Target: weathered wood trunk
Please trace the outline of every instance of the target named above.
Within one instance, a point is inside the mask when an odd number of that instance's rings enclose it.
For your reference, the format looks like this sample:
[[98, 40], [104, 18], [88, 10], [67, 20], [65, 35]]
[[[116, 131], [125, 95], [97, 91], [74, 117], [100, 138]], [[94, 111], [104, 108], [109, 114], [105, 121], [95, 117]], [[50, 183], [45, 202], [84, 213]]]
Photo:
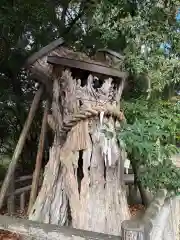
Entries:
[[[102, 131], [102, 127], [107, 126], [115, 136], [115, 128], [116, 122], [113, 117], [113, 109], [117, 109], [117, 103], [119, 103], [122, 91], [120, 84], [114, 85], [112, 78], [105, 79], [103, 83], [97, 87], [94, 86], [96, 80], [91, 74], [87, 79], [82, 79], [83, 83], [79, 80], [73, 79], [69, 70], [65, 70], [62, 74], [59, 69], [54, 69], [54, 83], [52, 108], [51, 125], [55, 132], [54, 143], [50, 151], [50, 158], [44, 174], [44, 181], [41, 190], [33, 208], [29, 216], [29, 220], [36, 220], [47, 223], [53, 223], [63, 225], [68, 222], [69, 226], [68, 215], [68, 208], [70, 209], [71, 219], [71, 225], [75, 228], [105, 233], [117, 235], [120, 235], [122, 221], [129, 219], [129, 212], [124, 185], [122, 181], [124, 153], [119, 147], [114, 136], [109, 140]], [[107, 104], [111, 106], [112, 114], [106, 111]], [[101, 118], [104, 112], [104, 118], [101, 122], [98, 115], [101, 111]], [[105, 113], [109, 113], [109, 118]]]
[[170, 200], [169, 203], [169, 215], [167, 221], [167, 223], [164, 230], [163, 235], [163, 240], [179, 240], [180, 238], [180, 233], [179, 229], [180, 223], [180, 201], [178, 197], [174, 197], [176, 198]]

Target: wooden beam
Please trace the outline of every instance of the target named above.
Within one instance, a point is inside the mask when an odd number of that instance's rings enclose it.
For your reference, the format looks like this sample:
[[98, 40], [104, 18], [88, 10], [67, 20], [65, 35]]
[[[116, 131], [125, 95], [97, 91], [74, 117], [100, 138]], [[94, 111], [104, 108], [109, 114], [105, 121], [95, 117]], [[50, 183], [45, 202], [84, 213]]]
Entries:
[[45, 86], [45, 88], [50, 97], [52, 96], [52, 84], [51, 80], [50, 80], [47, 75], [42, 72], [39, 72], [37, 68], [36, 71], [32, 70], [30, 74], [31, 79], [36, 81], [41, 84], [44, 84]]
[[133, 184], [134, 182], [134, 174], [124, 174], [123, 179], [126, 185], [127, 184]]
[[44, 56], [48, 55], [48, 53], [49, 53], [55, 49], [59, 46], [63, 44], [64, 42], [65, 41], [61, 38], [60, 38], [56, 40], [47, 45], [41, 49], [37, 52], [30, 56], [26, 61], [24, 67], [27, 68], [39, 59], [43, 57]]
[[107, 53], [113, 56], [113, 57], [117, 57], [116, 58], [124, 60], [125, 59], [125, 55], [124, 57], [121, 53], [113, 51], [114, 50], [106, 49], [98, 49], [96, 52], [96, 53], [101, 52], [105, 53], [106, 54]]
[[44, 111], [44, 113], [42, 123], [41, 131], [39, 141], [38, 149], [37, 153], [36, 160], [35, 170], [33, 176], [31, 192], [29, 202], [28, 211], [28, 215], [31, 209], [32, 208], [37, 196], [37, 192], [40, 175], [40, 173], [42, 162], [43, 155], [44, 149], [44, 144], [46, 135], [47, 127], [47, 118], [50, 105], [49, 101], [47, 101], [46, 104]]
[[2, 185], [0, 192], [0, 209], [1, 209], [3, 204], [6, 193], [13, 175], [19, 158], [21, 154], [31, 125], [37, 109], [39, 105], [40, 100], [43, 92], [43, 87], [42, 85], [36, 93], [31, 106], [28, 116], [22, 131], [18, 142], [10, 163], [7, 171], [6, 176]]
[[78, 60], [67, 58], [54, 56], [50, 56], [47, 58], [47, 62], [51, 64], [65, 66], [67, 67], [79, 69], [95, 73], [97, 73], [108, 76], [112, 77], [116, 77], [122, 79], [123, 79], [127, 78], [128, 74], [126, 72], [122, 72], [114, 68], [109, 67], [102, 65], [99, 63], [93, 63], [80, 60]]
[[18, 182], [20, 182], [28, 180], [32, 180], [33, 176], [31, 175], [25, 175], [27, 176], [23, 176], [19, 177], [16, 181], [15, 179], [16, 184]]
[[28, 220], [9, 217], [0, 215], [0, 229], [9, 231], [17, 233], [21, 235], [23, 239], [36, 239], [57, 240], [61, 239], [62, 240], [76, 240], [74, 239], [81, 240], [121, 240], [121, 237], [117, 236], [108, 235], [100, 233], [98, 233], [82, 230], [72, 228], [63, 226], [63, 227], [57, 225], [40, 223]]
[[26, 200], [25, 202], [26, 198], [25, 200], [26, 196], [24, 191], [22, 194], [21, 192], [20, 199], [20, 210], [23, 211], [24, 211], [25, 207]]
[[[24, 187], [23, 187], [15, 190], [13, 193], [14, 197], [16, 195], [18, 195], [22, 193], [27, 192], [31, 190], [31, 185], [29, 185]], [[10, 195], [9, 192], [6, 196], [8, 197]]]
[[7, 200], [7, 204], [8, 214], [10, 215], [14, 214], [15, 210], [15, 199], [14, 194], [15, 188], [14, 175], [13, 173], [13, 177], [11, 179], [9, 187], [9, 196]]

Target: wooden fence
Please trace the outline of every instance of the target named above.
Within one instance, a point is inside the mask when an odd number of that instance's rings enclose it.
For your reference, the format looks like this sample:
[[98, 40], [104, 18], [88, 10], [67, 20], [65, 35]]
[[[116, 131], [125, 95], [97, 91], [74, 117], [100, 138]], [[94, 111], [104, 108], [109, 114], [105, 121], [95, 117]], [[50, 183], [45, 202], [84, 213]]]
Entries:
[[[9, 188], [6, 194], [6, 201], [4, 202], [4, 206], [7, 205], [8, 214], [11, 215], [15, 212], [15, 207], [18, 199], [19, 201], [19, 208], [22, 212], [23, 211], [25, 210], [26, 200], [27, 195], [30, 191], [31, 190], [32, 178], [34, 176], [30, 175], [26, 175], [28, 176], [22, 176], [17, 179], [13, 179], [13, 181], [11, 181]], [[0, 184], [1, 186], [1, 182]]]
[[[19, 200], [19, 209], [24, 212], [26, 203], [27, 195], [30, 191], [31, 190], [32, 178], [34, 176], [30, 175], [25, 175], [27, 176], [22, 176], [17, 179], [13, 179], [10, 184], [8, 191], [5, 197], [6, 201], [4, 201], [4, 205], [7, 205], [8, 215], [12, 215], [15, 211], [15, 202], [17, 202], [17, 197]], [[134, 180], [134, 174], [125, 174], [124, 176], [124, 180], [127, 185], [129, 184], [133, 184]], [[39, 185], [41, 185], [42, 179], [42, 175], [39, 182]], [[1, 181], [0, 183], [0, 187], [2, 185]], [[17, 189], [17, 185], [19, 185], [18, 187]]]
[[[25, 207], [25, 203], [26, 195], [31, 189], [32, 175], [27, 175], [29, 176], [23, 176], [13, 181], [11, 181], [9, 188], [9, 190], [6, 195], [7, 199], [7, 204], [8, 214], [11, 215], [15, 212], [15, 199], [19, 194], [20, 198], [20, 210], [23, 211], [24, 211]], [[16, 185], [18, 184], [20, 185], [20, 188], [16, 189]], [[22, 186], [24, 182], [26, 182], [26, 186], [21, 187]], [[28, 182], [28, 186], [27, 184]]]

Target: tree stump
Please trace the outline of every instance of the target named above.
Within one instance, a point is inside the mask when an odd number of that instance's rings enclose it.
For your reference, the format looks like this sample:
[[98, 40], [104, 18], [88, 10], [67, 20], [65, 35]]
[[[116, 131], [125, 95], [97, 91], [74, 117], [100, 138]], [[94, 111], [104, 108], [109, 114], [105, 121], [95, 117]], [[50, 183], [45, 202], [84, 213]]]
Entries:
[[[63, 71], [56, 66], [53, 71], [53, 96], [51, 121], [51, 125], [55, 134], [53, 146], [50, 150], [50, 157], [44, 175], [44, 179], [41, 190], [33, 207], [28, 219], [49, 223], [64, 225], [68, 224], [75, 228], [117, 235], [121, 234], [121, 223], [130, 217], [122, 175], [124, 167], [122, 163], [125, 157], [124, 150], [120, 149], [115, 137], [115, 125], [123, 118], [118, 107], [122, 92], [120, 83], [116, 84], [112, 78], [106, 77], [103, 81], [90, 74], [87, 79], [75, 79], [72, 75], [69, 69]], [[112, 132], [112, 138], [108, 139], [103, 130], [104, 125]]]

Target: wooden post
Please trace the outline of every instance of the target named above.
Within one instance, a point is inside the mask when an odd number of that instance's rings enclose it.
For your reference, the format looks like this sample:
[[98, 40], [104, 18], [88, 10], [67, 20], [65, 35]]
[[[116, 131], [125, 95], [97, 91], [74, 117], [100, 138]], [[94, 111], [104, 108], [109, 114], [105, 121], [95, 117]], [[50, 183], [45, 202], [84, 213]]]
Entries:
[[42, 162], [44, 147], [45, 138], [47, 126], [47, 119], [49, 107], [49, 101], [46, 102], [46, 108], [45, 106], [44, 113], [42, 123], [41, 131], [39, 141], [38, 149], [36, 159], [36, 163], [35, 170], [33, 176], [31, 192], [30, 197], [28, 209], [28, 215], [31, 209], [32, 208], [37, 196], [37, 191], [39, 184], [40, 173]]
[[14, 202], [15, 198], [14, 193], [15, 189], [14, 180], [14, 174], [13, 176], [10, 183], [9, 188], [9, 193], [10, 195], [7, 200], [7, 204], [8, 214], [11, 215], [15, 212], [15, 200]]
[[121, 234], [122, 240], [145, 240], [144, 233], [144, 229], [142, 224], [141, 223], [141, 222], [133, 220], [127, 220], [123, 222], [121, 227], [122, 231], [122, 236]]
[[23, 211], [24, 211], [25, 207], [25, 192], [23, 192], [22, 194], [21, 192], [20, 199], [20, 210]]
[[12, 158], [11, 162], [7, 171], [7, 173], [1, 188], [0, 195], [0, 208], [1, 210], [4, 201], [5, 195], [9, 186], [12, 176], [15, 170], [16, 165], [23, 148], [27, 136], [32, 122], [39, 104], [43, 91], [43, 87], [42, 85], [38, 91], [37, 91], [32, 103], [28, 116], [22, 131], [18, 142]]

